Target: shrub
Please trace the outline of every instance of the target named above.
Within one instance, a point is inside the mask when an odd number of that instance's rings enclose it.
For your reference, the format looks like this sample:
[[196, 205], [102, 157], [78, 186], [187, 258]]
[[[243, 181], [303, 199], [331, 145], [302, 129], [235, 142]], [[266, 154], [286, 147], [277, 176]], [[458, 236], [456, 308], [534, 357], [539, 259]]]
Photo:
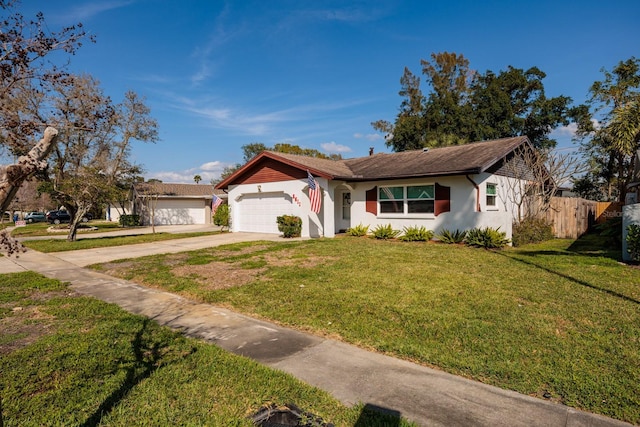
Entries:
[[409, 227], [404, 227], [403, 232], [403, 236], [400, 237], [400, 240], [407, 241], [428, 241], [433, 238], [434, 232], [425, 228], [424, 226], [413, 226]]
[[135, 226], [137, 226], [141, 225], [140, 222], [140, 215], [133, 215], [128, 214], [126, 215], [121, 215], [119, 219], [119, 224], [124, 227]]
[[513, 225], [513, 246], [519, 246], [531, 243], [538, 243], [544, 241], [553, 239], [555, 237], [552, 228], [552, 223], [542, 219], [530, 218], [522, 221], [519, 223]]
[[622, 245], [622, 218], [617, 217], [609, 219], [603, 223], [595, 225], [594, 229], [598, 234], [606, 239], [606, 243], [616, 248], [620, 249]]
[[349, 227], [351, 228], [347, 229], [346, 234], [350, 236], [360, 237], [368, 235], [369, 227], [368, 225], [358, 224], [360, 225], [353, 227]]
[[391, 224], [385, 226], [379, 225], [374, 229], [373, 234], [376, 239], [380, 239], [384, 240], [396, 238], [400, 234], [400, 230], [393, 230]]
[[435, 236], [440, 242], [448, 244], [456, 244], [463, 243], [468, 232], [455, 229], [457, 230], [453, 231], [446, 229], [442, 229], [440, 233]]
[[510, 241], [506, 237], [506, 232], [500, 232], [499, 229], [495, 229], [488, 227], [483, 228], [474, 228], [468, 231], [465, 238], [465, 243], [470, 246], [488, 249], [497, 248], [501, 248], [507, 245]]
[[223, 230], [225, 227], [229, 227], [229, 204], [221, 204], [216, 210], [213, 216], [213, 221], [216, 226], [220, 226]]
[[627, 234], [626, 238], [627, 246], [627, 251], [630, 255], [633, 261], [640, 261], [640, 225], [636, 224], [631, 224], [627, 226]]
[[277, 216], [278, 230], [283, 233], [283, 237], [288, 238], [297, 237], [301, 237], [302, 220], [300, 217], [292, 215]]

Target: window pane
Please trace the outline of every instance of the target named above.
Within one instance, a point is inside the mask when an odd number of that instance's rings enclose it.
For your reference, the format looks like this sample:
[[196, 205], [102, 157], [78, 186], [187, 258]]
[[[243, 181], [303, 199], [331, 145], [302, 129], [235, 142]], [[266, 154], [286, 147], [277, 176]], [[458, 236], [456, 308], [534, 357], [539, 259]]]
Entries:
[[488, 195], [495, 196], [496, 194], [496, 185], [494, 184], [487, 184], [486, 187], [486, 194]]
[[408, 213], [434, 213], [434, 200], [409, 200], [408, 203]]
[[410, 199], [434, 199], [434, 185], [426, 185], [424, 186], [411, 186], [407, 187], [407, 197]]
[[379, 187], [379, 200], [402, 200], [404, 197], [403, 187]]
[[489, 196], [488, 194], [487, 199], [487, 206], [495, 206], [496, 204], [496, 196]]
[[380, 202], [380, 212], [383, 213], [404, 213], [403, 202], [401, 201], [383, 201], [385, 202]]

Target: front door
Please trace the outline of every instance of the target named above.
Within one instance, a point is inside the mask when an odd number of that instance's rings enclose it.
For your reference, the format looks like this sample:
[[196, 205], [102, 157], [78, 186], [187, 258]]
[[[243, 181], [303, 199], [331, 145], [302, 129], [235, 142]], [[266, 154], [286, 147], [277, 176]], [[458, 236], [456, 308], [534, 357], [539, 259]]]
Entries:
[[349, 192], [343, 192], [342, 195], [342, 220], [349, 222], [350, 221], [351, 201], [351, 193]]

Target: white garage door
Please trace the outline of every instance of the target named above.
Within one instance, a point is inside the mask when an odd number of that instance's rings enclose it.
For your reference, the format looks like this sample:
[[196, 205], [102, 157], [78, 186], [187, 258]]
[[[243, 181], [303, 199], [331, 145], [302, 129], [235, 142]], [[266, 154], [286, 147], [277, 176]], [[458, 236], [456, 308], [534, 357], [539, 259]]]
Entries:
[[294, 214], [291, 199], [283, 193], [256, 193], [252, 194], [243, 195], [237, 204], [237, 208], [238, 212], [236, 217], [239, 223], [237, 229], [240, 231], [253, 232], [272, 233], [276, 234], [280, 233], [278, 229], [276, 220], [278, 216]]
[[203, 200], [158, 200], [155, 210], [154, 221], [156, 225], [174, 225], [197, 224], [205, 224], [205, 209]]

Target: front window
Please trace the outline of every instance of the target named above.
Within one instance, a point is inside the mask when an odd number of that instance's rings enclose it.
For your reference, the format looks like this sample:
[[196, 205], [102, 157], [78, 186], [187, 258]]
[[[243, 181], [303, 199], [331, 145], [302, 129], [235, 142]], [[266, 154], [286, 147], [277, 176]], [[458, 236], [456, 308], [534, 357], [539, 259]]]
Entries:
[[435, 197], [435, 189], [434, 185], [419, 185], [413, 186], [379, 187], [379, 193], [380, 213], [385, 214], [430, 214], [434, 213]]
[[497, 188], [496, 184], [491, 183], [487, 183], [486, 186], [486, 205], [489, 207], [495, 207], [496, 205]]
[[407, 186], [407, 193], [408, 213], [434, 213], [435, 190], [433, 185], [426, 185], [422, 186]]

